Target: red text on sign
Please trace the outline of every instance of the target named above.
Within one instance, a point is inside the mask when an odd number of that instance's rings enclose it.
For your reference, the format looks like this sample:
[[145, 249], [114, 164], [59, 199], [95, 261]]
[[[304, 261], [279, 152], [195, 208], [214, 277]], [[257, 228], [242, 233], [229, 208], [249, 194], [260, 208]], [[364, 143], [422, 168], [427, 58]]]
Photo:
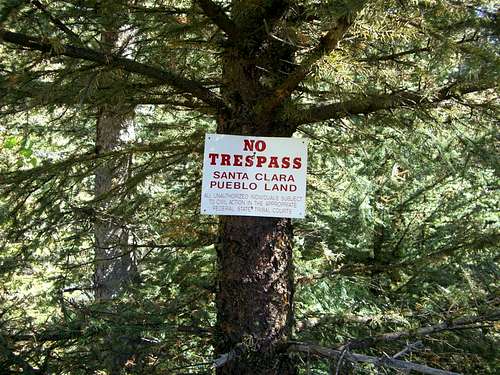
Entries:
[[210, 165], [229, 166], [241, 166], [262, 168], [260, 167], [269, 168], [281, 168], [286, 169], [291, 167], [294, 169], [300, 169], [302, 166], [302, 161], [301, 157], [294, 157], [293, 159], [289, 157], [266, 156], [260, 155], [256, 156], [252, 155], [227, 154], [209, 153], [208, 156]]
[[255, 147], [255, 150], [261, 152], [265, 150], [266, 148], [267, 147], [265, 142], [261, 140], [257, 140], [259, 141], [245, 139], [244, 142], [244, 151], [254, 151], [254, 149]]

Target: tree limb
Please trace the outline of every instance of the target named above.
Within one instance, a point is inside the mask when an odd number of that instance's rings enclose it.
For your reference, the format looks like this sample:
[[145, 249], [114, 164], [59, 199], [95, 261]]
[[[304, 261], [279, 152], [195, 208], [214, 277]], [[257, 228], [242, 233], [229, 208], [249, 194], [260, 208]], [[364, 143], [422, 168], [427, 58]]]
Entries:
[[370, 363], [376, 366], [388, 367], [414, 371], [426, 374], [435, 375], [459, 375], [458, 373], [442, 370], [411, 362], [404, 361], [389, 357], [377, 357], [360, 354], [352, 353], [348, 351], [337, 350], [315, 345], [297, 342], [290, 345], [287, 352], [294, 353], [305, 353], [328, 358], [340, 359], [343, 354], [346, 361], [357, 362]]
[[[469, 246], [473, 246], [473, 241], [457, 245], [451, 245], [443, 246], [433, 252], [414, 259], [409, 259], [395, 263], [383, 264], [350, 264], [344, 265], [336, 269], [310, 276], [297, 278], [297, 284], [306, 284], [328, 277], [335, 275], [353, 276], [354, 275], [365, 275], [372, 272], [380, 273], [391, 272], [398, 270], [410, 271], [415, 274], [420, 271], [422, 267], [431, 263], [437, 265], [442, 260]], [[485, 237], [481, 243], [481, 248], [485, 248], [488, 246], [494, 246], [498, 243], [499, 235]]]
[[289, 76], [285, 81], [276, 88], [271, 96], [265, 100], [265, 104], [263, 107], [262, 112], [266, 114], [271, 112], [278, 107], [285, 101], [312, 70], [316, 62], [334, 49], [335, 49], [345, 32], [351, 24], [349, 18], [344, 16], [338, 20], [338, 22], [335, 27], [330, 30], [327, 34], [322, 37], [319, 44], [302, 62]]
[[391, 60], [396, 61], [399, 57], [403, 57], [409, 55], [417, 54], [423, 52], [427, 52], [431, 51], [431, 47], [423, 47], [419, 48], [415, 48], [408, 50], [403, 51], [385, 55], [371, 55], [365, 58], [360, 59], [357, 61], [362, 62], [366, 62], [370, 63], [375, 62], [387, 61]]
[[171, 86], [181, 93], [188, 93], [208, 104], [216, 108], [220, 108], [224, 107], [224, 102], [211, 91], [203, 86], [198, 82], [184, 78], [175, 73], [144, 64], [127, 58], [121, 57], [111, 54], [106, 54], [87, 48], [76, 47], [71, 45], [67, 45], [55, 46], [39, 38], [19, 33], [10, 32], [0, 28], [0, 42], [4, 41], [28, 48], [34, 50], [49, 53], [53, 56], [64, 56], [98, 63], [104, 66], [110, 66], [122, 69], [126, 71], [148, 77]]
[[[355, 348], [360, 349], [370, 347], [380, 342], [394, 341], [405, 338], [428, 335], [445, 331], [449, 331], [463, 329], [473, 329], [478, 327], [477, 324], [489, 321], [491, 322], [500, 320], [500, 310], [497, 309], [485, 315], [475, 316], [466, 316], [453, 320], [449, 320], [439, 324], [427, 327], [423, 327], [415, 330], [389, 333], [358, 340], [350, 341], [336, 349], [328, 348], [316, 345], [293, 341], [286, 343], [288, 352], [299, 352], [322, 356], [336, 359], [340, 361], [344, 359], [349, 361], [371, 363], [377, 366], [382, 366], [416, 371], [422, 373], [434, 375], [458, 375], [457, 373], [441, 370], [410, 362], [394, 359], [409, 351], [409, 347], [392, 357], [374, 357], [361, 354], [352, 353], [348, 350]], [[220, 367], [236, 358], [248, 350], [243, 345], [239, 344], [234, 349], [227, 353], [221, 355], [214, 360], [214, 367]]]
[[[81, 165], [84, 163], [99, 159], [114, 157], [130, 154], [164, 152], [168, 151], [175, 152], [170, 156], [174, 156], [186, 152], [186, 147], [178, 145], [173, 145], [171, 140], [154, 143], [137, 143], [130, 147], [102, 153], [90, 152], [74, 155], [66, 159], [54, 161], [47, 161], [38, 166], [29, 169], [3, 172], [0, 172], [0, 186], [14, 184], [19, 184], [26, 180], [32, 180], [45, 175], [54, 176], [56, 170], [64, 170], [74, 165]], [[189, 145], [193, 149], [200, 146], [199, 144]]]
[[302, 81], [307, 77], [317, 62], [322, 58], [327, 55], [335, 49], [347, 30], [352, 24], [354, 20], [354, 13], [350, 13], [339, 18], [336, 23], [320, 40], [319, 44], [305, 57], [297, 68], [290, 74], [286, 80], [277, 87], [271, 95], [259, 104], [261, 112], [266, 115], [270, 113], [280, 106], [297, 88]]
[[312, 123], [343, 118], [352, 115], [364, 115], [373, 113], [378, 111], [398, 108], [408, 106], [412, 107], [419, 106], [426, 106], [434, 104], [470, 93], [482, 91], [496, 87], [496, 83], [491, 81], [475, 82], [462, 84], [456, 83], [449, 85], [438, 91], [435, 95], [431, 96], [411, 91], [405, 91], [388, 94], [376, 94], [335, 103], [323, 105], [304, 106], [297, 109], [291, 113], [287, 114], [288, 119], [287, 123], [291, 126], [298, 126], [303, 124]]
[[36, 0], [31, 0], [31, 3], [43, 13], [48, 17], [55, 26], [66, 34], [68, 35], [71, 40], [79, 43], [81, 42], [79, 36], [75, 33], [68, 27], [59, 19], [52, 15], [47, 9], [40, 1]]
[[[7, 84], [9, 78], [0, 74], [0, 108], [15, 108], [19, 112], [28, 110], [32, 108], [49, 104], [53, 104], [61, 106], [66, 106], [80, 104], [88, 104], [93, 105], [97, 104], [105, 98], [113, 96], [115, 92], [113, 86], [101, 87], [93, 92], [87, 93], [85, 87], [77, 82], [73, 81], [64, 85], [54, 82], [46, 82], [34, 79], [20, 84]], [[213, 107], [209, 106], [193, 97], [175, 97], [176, 92], [150, 92], [147, 90], [158, 85], [154, 84], [141, 85], [128, 82], [119, 82], [124, 84], [117, 86], [117, 90], [132, 93], [123, 100], [127, 103], [133, 105], [167, 105], [179, 108], [185, 108], [209, 115], [215, 115]], [[21, 105], [18, 109], [15, 107], [18, 100]], [[12, 94], [14, 98], [9, 98]], [[27, 102], [27, 98], [32, 100]]]
[[[385, 55], [370, 55], [357, 61], [362, 62], [366, 62], [368, 63], [386, 61], [397, 61], [398, 58], [410, 55], [418, 54], [422, 52], [430, 52], [436, 48], [436, 46], [432, 47], [428, 45], [427, 47], [420, 47], [393, 53]], [[460, 46], [464, 44], [478, 41], [477, 35], [472, 37], [463, 39], [456, 41], [452, 41], [452, 45]], [[446, 40], [447, 44], [451, 41]]]
[[227, 16], [222, 8], [211, 0], [197, 0], [195, 1], [200, 7], [206, 16], [217, 26], [223, 31], [225, 32], [227, 36], [234, 40], [239, 38], [240, 33], [237, 27], [231, 19]]

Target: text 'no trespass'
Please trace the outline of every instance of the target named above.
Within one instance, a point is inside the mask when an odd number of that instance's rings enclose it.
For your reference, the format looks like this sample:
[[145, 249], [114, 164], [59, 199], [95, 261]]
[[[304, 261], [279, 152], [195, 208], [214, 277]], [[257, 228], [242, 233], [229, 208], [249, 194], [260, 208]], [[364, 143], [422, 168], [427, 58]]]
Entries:
[[205, 214], [247, 216], [256, 216], [298, 218], [303, 218], [305, 214], [306, 180], [307, 168], [307, 139], [297, 138], [263, 137], [240, 136], [217, 134], [206, 134], [205, 141], [201, 205], [201, 212]]

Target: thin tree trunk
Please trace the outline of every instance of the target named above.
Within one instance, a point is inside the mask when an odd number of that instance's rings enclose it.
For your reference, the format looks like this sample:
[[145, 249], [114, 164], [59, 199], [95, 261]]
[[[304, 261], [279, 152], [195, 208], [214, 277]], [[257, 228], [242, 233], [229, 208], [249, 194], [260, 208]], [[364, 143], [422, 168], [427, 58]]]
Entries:
[[[120, 159], [103, 157], [95, 171], [95, 197], [97, 204], [97, 213], [94, 226], [95, 248], [94, 293], [96, 302], [110, 302], [123, 291], [125, 286], [135, 278], [137, 273], [137, 268], [134, 250], [129, 247], [129, 232], [120, 213], [115, 210], [123, 197], [116, 198], [113, 193], [113, 189], [127, 181], [132, 162], [130, 158]], [[118, 149], [122, 146], [122, 136], [132, 124], [134, 108], [124, 104], [117, 97], [109, 98], [109, 102], [98, 108], [98, 116], [96, 126], [96, 153], [105, 154]], [[118, 375], [122, 373], [126, 361], [132, 357], [137, 350], [137, 336], [133, 333], [127, 333], [127, 327], [120, 326], [124, 323], [117, 320], [109, 333], [104, 339], [103, 346], [97, 345], [98, 367], [106, 369], [109, 375]], [[118, 31], [104, 31], [101, 38], [103, 52], [110, 53], [116, 46], [118, 39]], [[113, 72], [109, 72], [101, 78], [103, 82], [108, 81], [112, 85], [113, 77]]]
[[[109, 193], [118, 184], [126, 181], [130, 160], [118, 160], [110, 159], [103, 162], [95, 171], [95, 197], [99, 203], [99, 212], [95, 222], [95, 258], [94, 291], [96, 300], [105, 301], [115, 297], [120, 291], [123, 285], [133, 277], [136, 271], [136, 266], [133, 252], [128, 246], [129, 234], [124, 224], [109, 210], [116, 202]], [[100, 109], [99, 117], [97, 122], [96, 143], [96, 149], [98, 153], [106, 153], [117, 149], [121, 145], [120, 136], [130, 119], [130, 110], [117, 106], [105, 106]]]
[[[123, 285], [132, 278], [136, 270], [135, 260], [128, 246], [129, 234], [124, 224], [111, 210], [117, 201], [111, 192], [117, 185], [126, 182], [131, 160], [110, 159], [104, 159], [95, 171], [95, 198], [99, 204], [98, 215], [95, 221], [95, 262], [94, 285], [95, 297], [97, 301], [106, 301], [116, 296], [121, 290]], [[98, 115], [96, 127], [96, 153], [100, 154], [110, 152], [119, 148], [122, 142], [121, 137], [131, 123], [133, 116], [133, 108], [122, 103], [119, 98], [113, 97], [98, 109]], [[119, 32], [119, 26], [111, 20], [101, 35], [101, 48], [104, 53], [111, 54], [118, 44]], [[112, 85], [113, 79], [113, 72], [102, 74], [101, 81]]]

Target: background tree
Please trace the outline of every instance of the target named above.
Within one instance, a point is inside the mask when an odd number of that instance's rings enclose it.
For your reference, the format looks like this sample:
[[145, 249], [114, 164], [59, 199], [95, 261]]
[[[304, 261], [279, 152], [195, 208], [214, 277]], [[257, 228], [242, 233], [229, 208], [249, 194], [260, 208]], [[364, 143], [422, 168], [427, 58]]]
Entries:
[[[96, 299], [101, 300], [110, 299], [120, 291], [122, 284], [133, 278], [133, 274], [136, 266], [133, 252], [128, 249], [129, 236], [125, 223], [121, 223], [106, 206], [112, 204], [106, 196], [120, 180], [127, 177], [131, 167], [131, 157], [120, 160], [118, 166], [115, 160], [111, 160], [97, 168], [95, 174], [95, 199], [103, 202], [103, 209], [95, 223], [96, 267], [94, 278]], [[106, 103], [99, 107], [97, 111], [96, 134], [96, 154], [106, 153], [119, 149], [125, 134], [133, 132], [132, 126], [134, 107], [120, 102], [124, 101], [116, 94], [113, 98], [108, 98]], [[115, 9], [112, 7], [102, 11], [107, 14], [102, 18], [112, 23], [104, 26], [101, 37], [102, 52], [109, 55], [119, 49], [118, 40], [120, 36], [120, 24], [115, 24], [116, 20], [112, 15]], [[113, 79], [112, 72], [110, 77], [101, 77], [100, 85], [109, 83]], [[127, 48], [126, 44], [121, 49]]]
[[[5, 126], [2, 184], [4, 207], [2, 269], [9, 299], [16, 283], [46, 282], [51, 296], [38, 296], [33, 320], [19, 330], [18, 313], [30, 307], [6, 305], [3, 321], [5, 364], [12, 371], [96, 371], [101, 367], [94, 340], [105, 340], [110, 330], [122, 330], [124, 337], [140, 337], [139, 344], [122, 369], [131, 372], [191, 371], [189, 365], [206, 362], [212, 340], [219, 374], [295, 374], [301, 367], [292, 353], [305, 353], [336, 358], [332, 371], [339, 372], [345, 362], [374, 362], [374, 357], [355, 356], [350, 349], [399, 351], [405, 338], [466, 328], [482, 337], [465, 362], [446, 354], [445, 344], [468, 348], [472, 339], [441, 335], [442, 342], [426, 342], [418, 357], [433, 365], [464, 371], [468, 367], [492, 370], [489, 322], [497, 320], [494, 275], [497, 220], [494, 216], [496, 176], [495, 131], [498, 27], [495, 7], [488, 2], [236, 1], [224, 3], [202, 0], [192, 2], [133, 2], [9, 2], [1, 9], [3, 115]], [[289, 219], [222, 217], [218, 223], [198, 215], [199, 184], [203, 133], [208, 130], [231, 134], [286, 136], [302, 133], [314, 140], [311, 147], [309, 216], [293, 230]], [[140, 259], [141, 282], [115, 301], [113, 310], [102, 311], [86, 297], [95, 260], [91, 253], [93, 210], [101, 199], [91, 199], [92, 173], [106, 167], [113, 174], [130, 154], [136, 161], [127, 179], [104, 189], [117, 205], [112, 210], [126, 218]], [[96, 125], [83, 109], [108, 108], [109, 102], [136, 109], [137, 142], [132, 146], [95, 150], [92, 128]], [[134, 49], [130, 55], [103, 51], [100, 45], [103, 25], [110, 23], [107, 7], [113, 8], [113, 23], [133, 32]], [[401, 333], [356, 340], [357, 336], [372, 335], [372, 329], [379, 333], [400, 328]], [[442, 319], [449, 322], [422, 330], [403, 330]], [[392, 359], [375, 363], [399, 368], [412, 365]], [[319, 342], [338, 351], [297, 343], [291, 339]], [[37, 270], [50, 270], [51, 278], [25, 276]], [[398, 356], [415, 351], [418, 345], [409, 345]], [[178, 341], [180, 333], [191, 334], [190, 340]], [[101, 82], [89, 79], [102, 71]], [[134, 190], [134, 201], [122, 199]]]

